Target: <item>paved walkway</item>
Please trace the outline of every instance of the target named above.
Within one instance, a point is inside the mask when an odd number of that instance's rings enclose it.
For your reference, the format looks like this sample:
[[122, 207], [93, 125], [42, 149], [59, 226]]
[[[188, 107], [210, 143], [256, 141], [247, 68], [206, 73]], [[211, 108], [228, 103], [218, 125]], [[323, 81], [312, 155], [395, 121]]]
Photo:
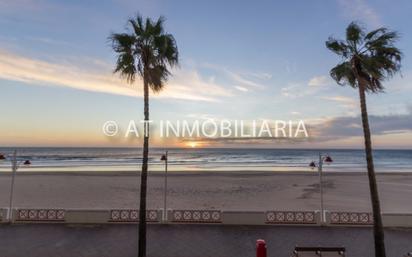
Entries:
[[[205, 225], [149, 225], [148, 234], [148, 257], [255, 257], [255, 239], [262, 238], [268, 242], [268, 257], [289, 257], [295, 245], [304, 246], [346, 246], [348, 257], [368, 257], [373, 255], [372, 232], [370, 228], [314, 227], [268, 226], [239, 226]], [[71, 226], [55, 224], [32, 224], [28, 225], [0, 225], [0, 257], [7, 257], [124, 257], [136, 257], [137, 237], [137, 226], [124, 224], [116, 225], [82, 226]], [[388, 257], [401, 257], [407, 252], [412, 250], [412, 230], [400, 229], [387, 229], [386, 236]]]

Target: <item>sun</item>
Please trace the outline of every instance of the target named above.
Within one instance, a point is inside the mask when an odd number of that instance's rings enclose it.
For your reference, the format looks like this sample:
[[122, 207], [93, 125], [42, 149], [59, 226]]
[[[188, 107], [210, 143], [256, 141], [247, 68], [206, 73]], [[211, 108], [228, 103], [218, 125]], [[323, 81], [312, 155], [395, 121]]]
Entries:
[[197, 142], [188, 142], [187, 145], [192, 148], [194, 148], [198, 147], [198, 146]]

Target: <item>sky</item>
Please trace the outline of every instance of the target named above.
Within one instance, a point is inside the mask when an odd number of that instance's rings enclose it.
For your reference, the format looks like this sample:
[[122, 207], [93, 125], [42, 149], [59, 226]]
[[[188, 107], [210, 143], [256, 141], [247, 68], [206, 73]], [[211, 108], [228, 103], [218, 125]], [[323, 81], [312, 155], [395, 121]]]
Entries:
[[132, 146], [141, 141], [128, 138], [104, 136], [101, 126], [108, 120], [117, 122], [122, 129], [126, 129], [130, 120], [143, 120], [143, 103], [140, 80], [130, 86], [113, 73], [116, 57], [107, 36], [114, 32], [126, 32], [127, 18], [134, 17], [137, 13], [156, 20], [161, 14], [166, 18], [165, 29], [175, 37], [179, 49], [180, 66], [172, 70], [172, 75], [162, 92], [150, 97], [150, 115], [152, 120], [256, 120], [304, 120], [312, 130], [310, 139], [296, 142], [275, 140], [230, 142], [226, 140], [202, 141], [197, 144], [183, 140], [163, 140], [153, 135], [152, 146], [168, 146], [310, 148], [363, 148], [362, 129], [360, 125], [358, 92], [352, 88], [338, 86], [329, 76], [329, 70], [340, 62], [340, 58], [325, 48], [325, 42], [329, 36], [343, 38], [346, 26], [353, 20], [370, 30], [383, 26], [399, 31], [401, 37], [397, 45], [403, 51], [402, 74], [384, 82], [385, 93], [367, 96], [374, 147], [379, 148], [412, 149], [412, 84], [412, 39], [410, 15], [412, 11], [412, 2], [406, 0], [393, 2], [388, 0], [372, 1], [361, 0], [303, 1], [177, 1], [101, 0], [97, 1], [29, 0], [0, 0], [0, 107], [1, 113], [0, 146]]

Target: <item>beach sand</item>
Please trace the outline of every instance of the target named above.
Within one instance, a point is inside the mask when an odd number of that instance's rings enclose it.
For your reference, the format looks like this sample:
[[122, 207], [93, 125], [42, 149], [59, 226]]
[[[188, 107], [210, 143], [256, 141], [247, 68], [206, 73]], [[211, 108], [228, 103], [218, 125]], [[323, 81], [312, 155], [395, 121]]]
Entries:
[[[168, 186], [168, 208], [177, 209], [208, 209], [260, 211], [269, 210], [319, 210], [319, 178], [316, 172], [228, 172], [175, 172], [169, 173]], [[138, 174], [128, 173], [98, 173], [88, 172], [66, 173], [20, 173], [16, 176], [15, 185], [14, 207], [107, 209], [120, 208], [137, 208], [138, 202], [140, 178]], [[343, 211], [370, 211], [369, 189], [366, 173], [336, 172], [330, 173], [324, 172], [324, 191], [325, 209]], [[377, 175], [383, 212], [396, 213], [412, 213], [412, 173], [383, 173]], [[148, 208], [154, 209], [163, 208], [163, 186], [164, 180], [163, 173], [156, 172], [149, 175], [148, 183]], [[10, 184], [10, 173], [0, 173], [0, 208], [8, 207]]]

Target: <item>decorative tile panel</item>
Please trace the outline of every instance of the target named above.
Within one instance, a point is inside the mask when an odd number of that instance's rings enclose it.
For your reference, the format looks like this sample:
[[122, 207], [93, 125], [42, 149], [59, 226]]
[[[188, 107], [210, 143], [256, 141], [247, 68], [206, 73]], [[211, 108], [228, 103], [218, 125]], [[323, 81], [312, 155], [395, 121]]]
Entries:
[[267, 212], [266, 213], [266, 223], [271, 224], [314, 224], [318, 223], [316, 221], [315, 212], [311, 211], [269, 211]]
[[57, 221], [61, 222], [65, 221], [65, 210], [57, 209], [19, 209], [18, 208], [17, 213], [16, 221]]
[[[139, 210], [133, 209], [121, 209], [117, 210], [111, 210], [110, 213], [110, 222], [138, 222], [139, 220]], [[149, 222], [159, 222], [160, 218], [157, 210], [147, 210], [146, 213], [146, 221]]]
[[173, 210], [172, 213], [171, 221], [173, 222], [190, 223], [220, 223], [222, 222], [221, 217], [221, 211], [215, 210]]
[[371, 213], [357, 212], [331, 212], [330, 215], [330, 224], [336, 224], [357, 225], [369, 225], [373, 224], [373, 216]]

